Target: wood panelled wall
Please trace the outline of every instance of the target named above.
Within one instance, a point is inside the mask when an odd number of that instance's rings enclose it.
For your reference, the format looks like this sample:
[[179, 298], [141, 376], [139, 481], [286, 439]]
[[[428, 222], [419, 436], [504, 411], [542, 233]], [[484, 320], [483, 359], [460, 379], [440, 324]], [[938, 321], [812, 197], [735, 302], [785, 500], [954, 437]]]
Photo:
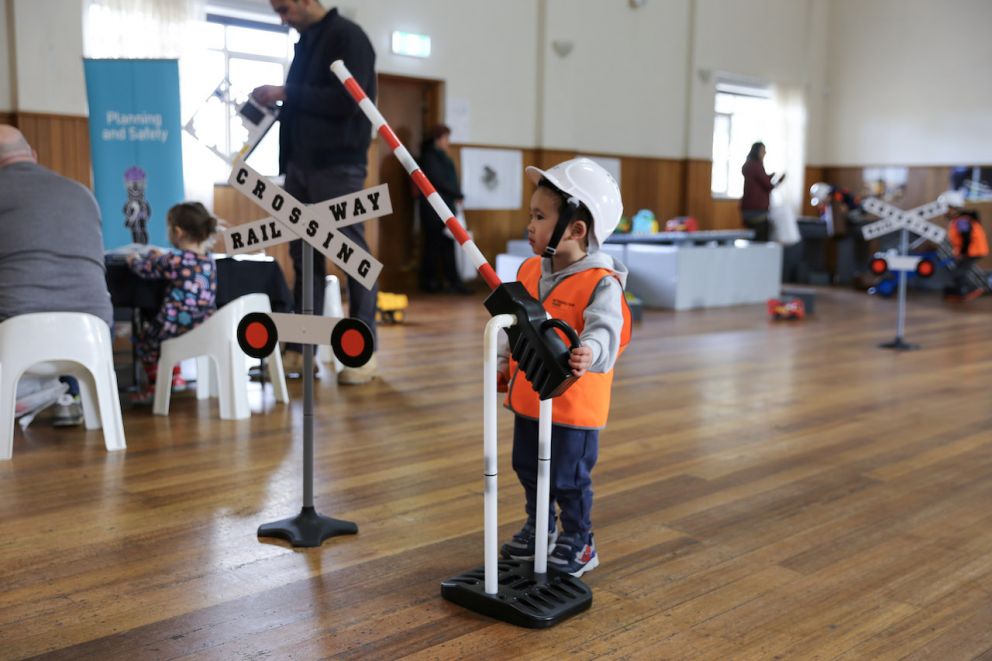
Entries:
[[38, 162], [43, 165], [90, 188], [92, 183], [88, 121], [87, 117], [23, 112], [0, 113], [0, 122], [12, 124], [18, 128], [38, 154]]
[[[695, 216], [701, 229], [727, 229], [740, 227], [738, 201], [714, 199], [710, 193], [711, 161], [699, 159], [663, 159], [582, 152], [595, 156], [619, 158], [621, 162], [621, 184], [625, 213], [629, 216], [644, 208], [652, 210], [661, 221], [680, 215]], [[21, 112], [0, 111], [0, 123], [8, 123], [18, 127], [38, 153], [39, 163], [88, 186], [92, 186], [87, 117]], [[481, 250], [491, 260], [505, 249], [506, 241], [523, 237], [526, 230], [529, 197], [533, 187], [521, 172], [524, 193], [520, 208], [515, 210], [471, 210], [466, 213], [468, 223]], [[912, 166], [909, 170], [906, 194], [897, 204], [908, 209], [934, 199], [947, 188], [950, 168], [946, 166]], [[225, 185], [217, 185], [214, 194], [215, 213], [230, 224], [239, 224], [261, 217], [261, 211]], [[859, 192], [864, 188], [862, 167], [806, 166], [804, 174], [804, 190], [818, 180]], [[524, 163], [546, 168], [576, 155], [575, 151], [528, 148], [521, 148]], [[287, 246], [277, 246], [269, 251], [281, 264], [290, 282], [293, 274]], [[379, 180], [377, 152], [380, 140], [373, 145], [367, 184], [374, 185]], [[379, 237], [378, 220], [366, 224], [367, 237], [374, 253], [378, 250]], [[992, 202], [977, 205], [984, 219], [992, 218]], [[804, 201], [803, 215], [816, 215], [807, 197]], [[461, 146], [479, 147], [483, 145], [459, 145], [452, 150], [458, 165]], [[329, 263], [328, 273], [337, 272]]]

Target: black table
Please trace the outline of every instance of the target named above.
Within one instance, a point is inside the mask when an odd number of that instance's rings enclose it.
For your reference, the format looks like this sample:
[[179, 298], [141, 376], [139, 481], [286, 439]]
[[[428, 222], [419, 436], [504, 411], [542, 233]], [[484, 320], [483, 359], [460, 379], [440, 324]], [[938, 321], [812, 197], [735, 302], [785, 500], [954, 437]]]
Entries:
[[[219, 308], [241, 296], [252, 293], [263, 293], [268, 295], [273, 312], [293, 312], [293, 297], [280, 267], [274, 259], [226, 257], [216, 258], [217, 272], [216, 304]], [[132, 273], [125, 262], [113, 255], [108, 255], [105, 260], [107, 270], [106, 279], [114, 308], [130, 310], [137, 309], [146, 315], [154, 315], [161, 306], [165, 290], [165, 282], [143, 279]]]
[[[292, 312], [294, 300], [281, 269], [273, 258], [247, 257], [216, 257], [217, 275], [216, 303], [219, 308], [241, 296], [252, 293], [263, 293], [268, 295], [273, 312]], [[139, 328], [143, 318], [153, 317], [158, 313], [164, 297], [166, 286], [164, 281], [142, 279], [130, 270], [123, 255], [107, 254], [105, 258], [107, 284], [114, 310], [114, 321], [129, 321], [133, 328]], [[132, 354], [132, 384], [137, 385], [140, 379], [138, 362]]]

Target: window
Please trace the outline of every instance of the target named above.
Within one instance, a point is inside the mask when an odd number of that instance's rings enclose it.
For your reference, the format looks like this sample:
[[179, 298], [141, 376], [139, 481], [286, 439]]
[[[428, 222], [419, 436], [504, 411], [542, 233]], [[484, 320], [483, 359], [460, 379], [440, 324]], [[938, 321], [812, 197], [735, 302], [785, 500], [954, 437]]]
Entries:
[[716, 88], [713, 139], [713, 163], [711, 181], [711, 190], [714, 197], [739, 198], [743, 192], [743, 179], [741, 168], [753, 143], [760, 141], [765, 143], [769, 155], [765, 162], [767, 172], [774, 172], [784, 156], [776, 147], [774, 138], [780, 131], [781, 127], [777, 126], [777, 114], [771, 91], [768, 87], [754, 86], [738, 83], [718, 82]]
[[[284, 82], [292, 57], [296, 33], [280, 25], [208, 13], [206, 36], [207, 54], [197, 65], [196, 76], [208, 82], [211, 89], [224, 79], [230, 83], [230, 97], [239, 102], [245, 99], [255, 87], [267, 84], [280, 85]], [[225, 153], [237, 151], [244, 142], [245, 134], [240, 120], [235, 116], [227, 116], [221, 111], [210, 116], [211, 130], [219, 150]], [[271, 130], [248, 158], [248, 162], [262, 174], [272, 176], [278, 174], [278, 130]], [[227, 173], [221, 167], [218, 171], [218, 179], [226, 181]]]

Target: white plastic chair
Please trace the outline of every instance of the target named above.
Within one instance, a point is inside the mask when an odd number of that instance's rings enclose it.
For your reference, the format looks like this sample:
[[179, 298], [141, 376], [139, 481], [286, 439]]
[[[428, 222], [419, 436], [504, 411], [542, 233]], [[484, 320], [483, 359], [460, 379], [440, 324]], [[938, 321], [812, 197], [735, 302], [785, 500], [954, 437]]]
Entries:
[[[158, 365], [153, 410], [155, 415], [168, 415], [171, 393], [171, 376], [174, 366], [186, 359], [197, 358], [197, 399], [205, 399], [211, 396], [219, 397], [220, 419], [244, 419], [250, 417], [250, 408], [248, 400], [248, 358], [238, 344], [236, 335], [238, 325], [244, 315], [251, 312], [272, 312], [267, 295], [255, 293], [239, 297], [218, 310], [202, 324], [182, 335], [162, 342]], [[265, 360], [277, 400], [288, 403], [289, 399], [281, 357], [277, 349]]]
[[0, 432], [3, 436], [0, 445], [0, 460], [8, 460], [12, 457], [14, 419], [17, 383], [25, 372], [52, 375], [72, 375], [78, 379], [86, 429], [93, 430], [103, 427], [105, 445], [108, 451], [122, 450], [126, 448], [109, 327], [102, 319], [86, 313], [62, 312], [20, 314], [0, 323]]
[[[336, 275], [327, 275], [325, 279], [324, 301], [323, 316], [339, 318], [344, 318], [339, 281]], [[327, 364], [333, 361], [335, 374], [338, 373], [343, 369], [343, 365], [334, 354], [330, 345], [319, 345], [317, 351], [317, 359], [321, 362]]]

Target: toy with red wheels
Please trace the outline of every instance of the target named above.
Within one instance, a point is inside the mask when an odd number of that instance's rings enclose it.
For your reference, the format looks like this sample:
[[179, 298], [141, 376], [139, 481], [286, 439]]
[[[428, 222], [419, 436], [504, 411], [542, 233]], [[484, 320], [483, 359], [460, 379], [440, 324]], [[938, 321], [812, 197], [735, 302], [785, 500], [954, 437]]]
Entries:
[[876, 253], [869, 264], [870, 271], [874, 274], [880, 276], [890, 271], [906, 271], [922, 278], [929, 278], [936, 272], [936, 263], [928, 256], [914, 255], [900, 256], [897, 251], [893, 249], [882, 253]]
[[909, 277], [930, 278], [936, 271], [936, 263], [933, 258], [928, 255], [913, 255], [901, 256], [894, 248], [884, 252], [876, 253], [869, 263], [869, 269], [871, 273], [882, 278], [877, 283], [868, 289], [868, 294], [877, 294], [887, 298], [896, 293], [898, 286], [898, 281], [894, 274], [904, 270]]
[[787, 300], [773, 299], [769, 299], [767, 303], [769, 316], [774, 320], [801, 320], [805, 318], [805, 306], [802, 299], [796, 298]]
[[363, 321], [353, 318], [338, 318], [310, 315], [300, 315], [281, 313], [262, 313], [256, 312], [245, 315], [238, 324], [237, 339], [240, 347], [249, 357], [260, 358], [270, 355], [279, 341], [316, 345], [330, 344], [335, 357], [346, 367], [360, 367], [368, 362], [374, 351], [374, 343], [371, 330]]

